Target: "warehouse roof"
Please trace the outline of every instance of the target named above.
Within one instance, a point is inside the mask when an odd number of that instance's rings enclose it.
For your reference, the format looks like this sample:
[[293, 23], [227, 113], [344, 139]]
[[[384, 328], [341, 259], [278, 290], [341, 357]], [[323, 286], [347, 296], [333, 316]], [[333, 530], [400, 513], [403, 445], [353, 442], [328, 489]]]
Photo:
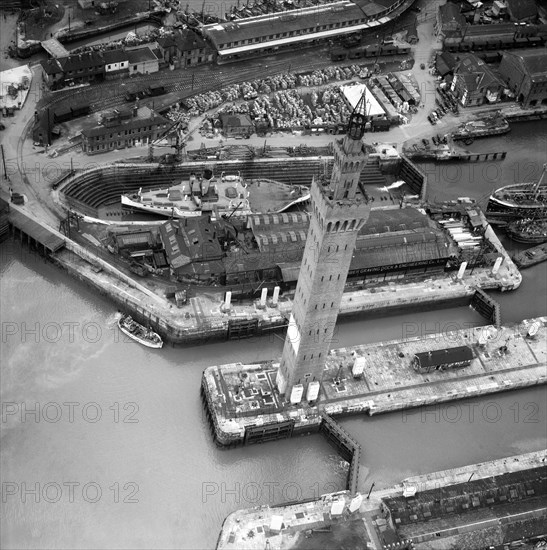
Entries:
[[[387, 22], [388, 19], [365, 23], [366, 19], [374, 18], [394, 4], [396, 0], [381, 0], [377, 2], [369, 0], [360, 0], [354, 3], [349, 0], [340, 0], [335, 3], [264, 15], [236, 21], [207, 25], [203, 26], [203, 32], [220, 51], [223, 45], [238, 43], [242, 45], [244, 41], [252, 41], [257, 38], [263, 38], [262, 43], [244, 45], [238, 48], [232, 48], [228, 51], [222, 51], [218, 54], [237, 53], [262, 47], [267, 40], [269, 45], [278, 45], [305, 40], [313, 37], [334, 35], [348, 32], [350, 25], [360, 23], [365, 28]], [[298, 33], [298, 36], [290, 36], [291, 33]], [[329, 26], [333, 27], [326, 30]]]
[[547, 470], [545, 466], [517, 472], [511, 472], [496, 476], [419, 492], [413, 498], [397, 497], [382, 499], [384, 504], [390, 511], [392, 521], [397, 525], [406, 525], [415, 522], [421, 522], [440, 517], [465, 513], [477, 508], [487, 508], [511, 501], [541, 497], [547, 495]]
[[418, 353], [415, 354], [415, 359], [419, 362], [420, 367], [425, 368], [437, 367], [442, 365], [459, 363], [472, 360], [474, 356], [472, 349], [468, 346], [459, 346], [457, 347], [444, 349]]
[[535, 49], [526, 49], [512, 52], [506, 51], [504, 55], [512, 56], [519, 64], [524, 72], [528, 74], [534, 82], [547, 80], [547, 51], [545, 48]]

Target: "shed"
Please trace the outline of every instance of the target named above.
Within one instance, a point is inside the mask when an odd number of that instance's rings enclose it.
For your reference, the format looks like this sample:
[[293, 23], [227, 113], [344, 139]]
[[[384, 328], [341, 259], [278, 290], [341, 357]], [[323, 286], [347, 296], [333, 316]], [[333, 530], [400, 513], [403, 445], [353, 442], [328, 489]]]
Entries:
[[456, 347], [419, 353], [415, 353], [412, 363], [415, 370], [422, 373], [429, 372], [436, 370], [443, 370], [447, 368], [451, 368], [468, 366], [474, 357], [472, 349], [468, 346], [460, 346]]

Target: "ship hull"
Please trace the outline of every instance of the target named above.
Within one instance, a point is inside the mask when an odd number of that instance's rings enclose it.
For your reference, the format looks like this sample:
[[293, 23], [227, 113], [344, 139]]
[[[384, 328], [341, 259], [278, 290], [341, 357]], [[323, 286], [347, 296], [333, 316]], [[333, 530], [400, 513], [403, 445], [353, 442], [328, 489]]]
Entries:
[[128, 328], [124, 326], [124, 320], [127, 318], [124, 316], [118, 320], [118, 326], [121, 331], [127, 336], [136, 342], [147, 347], [155, 349], [159, 349], [163, 347], [163, 342], [157, 333], [153, 333], [157, 338], [153, 340], [131, 332]]
[[[174, 218], [197, 217], [205, 214], [209, 214], [214, 218], [217, 213], [213, 210], [205, 210], [201, 209], [191, 210], [182, 210], [175, 206], [171, 207], [150, 205], [132, 199], [126, 195], [122, 195], [121, 200], [122, 206], [148, 213], [164, 216], [170, 218]], [[236, 203], [228, 209], [222, 208], [217, 209], [219, 214], [232, 214], [236, 217], [248, 216], [252, 214], [258, 214], [261, 212], [256, 212], [248, 208], [237, 208], [238, 204]], [[271, 213], [281, 213], [292, 207], [309, 201], [310, 195], [307, 194], [281, 206]]]
[[490, 197], [486, 211], [486, 216], [490, 224], [504, 225], [523, 218], [531, 218], [535, 219], [547, 217], [547, 200], [545, 187], [540, 188], [539, 199], [535, 201], [530, 200], [518, 202], [514, 201], [511, 197], [527, 192], [533, 187], [534, 183], [518, 183], [497, 189]]

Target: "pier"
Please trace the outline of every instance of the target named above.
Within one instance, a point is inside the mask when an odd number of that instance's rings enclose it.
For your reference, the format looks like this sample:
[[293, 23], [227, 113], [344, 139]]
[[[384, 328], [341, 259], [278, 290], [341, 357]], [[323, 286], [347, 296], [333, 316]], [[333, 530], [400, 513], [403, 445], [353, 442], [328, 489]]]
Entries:
[[[177, 307], [159, 290], [151, 289], [139, 278], [108, 261], [110, 257], [99, 254], [95, 247], [82, 245], [43, 222], [37, 222], [25, 207], [9, 203], [8, 222], [22, 243], [37, 244], [54, 263], [101, 294], [106, 295], [121, 309], [128, 312], [139, 322], [151, 327], [173, 344], [196, 344], [208, 341], [246, 338], [268, 334], [273, 330], [286, 329], [292, 308], [292, 293], [280, 294], [276, 304], [269, 296], [265, 308], [251, 300], [234, 301], [227, 310], [223, 310], [223, 288], [216, 294], [205, 294], [190, 298], [187, 304]], [[339, 315], [346, 316], [400, 311], [409, 307], [423, 309], [438, 307], [470, 304], [478, 288], [483, 290], [496, 289], [507, 290], [518, 288], [522, 280], [519, 272], [490, 226], [486, 225], [485, 236], [494, 246], [503, 259], [499, 270], [495, 271], [491, 268], [476, 268], [460, 278], [450, 273], [406, 283], [389, 281], [381, 285], [363, 285], [347, 290], [342, 297]], [[486, 312], [488, 321], [496, 323], [486, 309], [477, 309], [482, 314]]]
[[[543, 500], [547, 492], [546, 479], [546, 454], [543, 450], [442, 471], [409, 477], [394, 486], [372, 490], [366, 497], [360, 492], [343, 491], [323, 495], [311, 501], [266, 505], [234, 511], [224, 520], [217, 544], [217, 550], [233, 550], [300, 547], [298, 542], [306, 538], [307, 547], [322, 548], [349, 547], [353, 540], [350, 536], [361, 527], [360, 540], [363, 548], [382, 550], [390, 548], [422, 550], [434, 541], [441, 545], [443, 536], [456, 548], [470, 548], [470, 537], [479, 537], [494, 532], [498, 540], [502, 540], [507, 528], [512, 538], [507, 543], [541, 534], [547, 515]], [[394, 502], [414, 511], [417, 518], [409, 525], [404, 525], [400, 518], [393, 516]], [[443, 503], [431, 500], [431, 495], [438, 499], [449, 492], [451, 497]], [[458, 510], [450, 503], [457, 500], [462, 509]], [[429, 510], [442, 517], [434, 518]], [[509, 485], [513, 495], [508, 499]], [[276, 520], [281, 529], [272, 529], [276, 524]], [[459, 542], [455, 537], [463, 537]]]
[[[279, 363], [275, 359], [252, 365], [232, 364], [210, 367], [205, 370], [202, 379], [203, 399], [212, 423], [216, 442], [222, 446], [247, 443], [247, 430], [252, 429], [252, 441], [257, 442], [255, 427], [259, 425], [264, 432], [264, 441], [284, 436], [322, 431], [334, 442], [347, 460], [354, 445], [329, 419], [335, 417], [359, 414], [370, 415], [426, 406], [547, 383], [547, 317], [523, 321], [519, 325], [478, 327], [439, 334], [416, 336], [394, 341], [330, 350], [320, 393], [317, 402], [291, 405], [281, 399], [274, 384]], [[418, 372], [413, 366], [414, 357], [420, 354], [459, 347], [470, 347], [474, 356], [468, 366], [451, 368], [439, 367], [425, 373]], [[358, 357], [365, 365], [362, 375], [353, 375], [353, 366]], [[273, 438], [275, 424], [295, 423], [290, 429], [278, 430]]]

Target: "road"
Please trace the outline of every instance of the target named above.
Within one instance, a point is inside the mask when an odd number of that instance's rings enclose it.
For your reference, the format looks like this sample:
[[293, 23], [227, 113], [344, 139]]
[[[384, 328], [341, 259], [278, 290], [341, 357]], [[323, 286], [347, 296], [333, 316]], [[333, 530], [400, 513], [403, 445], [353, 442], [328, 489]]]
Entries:
[[[26, 194], [29, 201], [26, 207], [50, 222], [54, 227], [58, 227], [58, 219], [62, 214], [52, 200], [50, 186], [53, 171], [69, 167], [70, 159], [77, 165], [105, 163], [132, 157], [146, 156], [149, 150], [145, 147], [109, 152], [96, 157], [88, 157], [79, 152], [73, 152], [57, 159], [51, 159], [32, 145], [32, 141], [24, 139], [32, 124], [35, 108], [52, 108], [67, 101], [90, 102], [94, 111], [112, 108], [126, 104], [124, 97], [126, 92], [161, 83], [173, 94], [173, 100], [183, 99], [192, 95], [238, 82], [259, 79], [265, 76], [289, 72], [302, 72], [344, 63], [332, 63], [329, 57], [328, 46], [314, 47], [234, 64], [204, 66], [191, 69], [182, 69], [135, 77], [121, 81], [109, 81], [86, 87], [66, 90], [44, 96], [38, 67], [33, 67], [32, 90], [25, 104], [3, 134], [4, 150], [11, 182], [2, 181], [3, 186], [11, 185], [14, 191]], [[436, 128], [427, 121], [427, 115], [435, 106], [435, 78], [426, 70], [419, 69], [421, 63], [428, 65], [434, 51], [440, 47], [433, 37], [434, 11], [430, 2], [427, 8], [431, 15], [422, 13], [418, 26], [419, 41], [413, 48], [416, 61], [412, 71], [420, 87], [424, 105], [413, 118], [410, 124], [374, 134], [374, 141], [401, 144], [409, 139], [443, 132], [449, 125], [462, 121], [447, 115]], [[305, 140], [301, 137], [288, 134], [268, 136], [268, 145], [299, 145]], [[208, 146], [219, 145], [218, 140], [208, 140], [198, 136], [188, 144], [191, 149], [199, 148], [202, 143]], [[333, 138], [326, 135], [309, 138], [310, 144], [319, 146], [328, 144]], [[243, 143], [250, 145], [263, 145], [263, 139], [255, 138]], [[242, 141], [232, 140], [223, 140], [224, 144], [234, 143], [240, 145]], [[442, 1], [435, 0], [435, 6]]]

